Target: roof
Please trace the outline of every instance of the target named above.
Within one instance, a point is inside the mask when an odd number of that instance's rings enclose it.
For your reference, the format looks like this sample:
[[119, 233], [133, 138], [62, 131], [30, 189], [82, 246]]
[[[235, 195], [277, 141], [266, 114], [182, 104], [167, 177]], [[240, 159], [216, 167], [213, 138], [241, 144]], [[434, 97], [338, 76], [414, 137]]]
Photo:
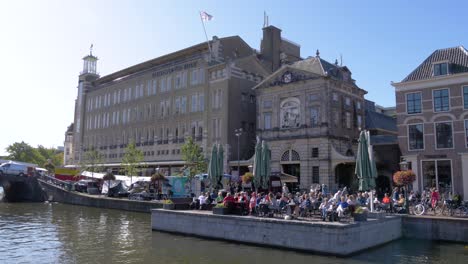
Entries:
[[397, 133], [397, 130], [396, 119], [393, 118], [389, 116], [376, 112], [370, 111], [366, 111], [365, 128], [371, 130], [384, 130], [393, 132]]
[[290, 64], [286, 64], [281, 67], [253, 88], [253, 90], [262, 85], [272, 79], [280, 73], [288, 69], [295, 69], [325, 77], [331, 77], [340, 80], [344, 80], [343, 72], [347, 72], [351, 74], [349, 70], [346, 66], [340, 66], [336, 64], [333, 64], [323, 59], [318, 56], [314, 57], [310, 57]]
[[461, 73], [468, 72], [468, 52], [463, 46], [454, 47], [443, 49], [439, 49], [435, 51], [425, 60], [412, 72], [408, 76], [401, 81], [406, 82], [433, 78], [433, 70], [432, 65], [436, 62], [448, 61], [450, 65], [449, 66], [449, 70], [450, 74], [456, 74]]
[[[127, 76], [158, 66], [162, 64], [170, 62], [177, 58], [190, 55], [199, 52], [208, 52], [208, 46], [206, 42], [203, 42], [187, 48], [170, 53], [147, 61], [140, 63], [118, 71], [102, 77], [96, 80], [96, 84], [101, 84], [105, 83]], [[242, 40], [239, 36], [231, 36], [218, 39], [221, 41], [227, 40], [233, 38], [238, 38]], [[214, 41], [210, 40], [210, 45]]]
[[394, 144], [398, 144], [398, 139], [396, 135], [371, 135], [370, 138], [370, 144], [373, 145], [385, 145]]

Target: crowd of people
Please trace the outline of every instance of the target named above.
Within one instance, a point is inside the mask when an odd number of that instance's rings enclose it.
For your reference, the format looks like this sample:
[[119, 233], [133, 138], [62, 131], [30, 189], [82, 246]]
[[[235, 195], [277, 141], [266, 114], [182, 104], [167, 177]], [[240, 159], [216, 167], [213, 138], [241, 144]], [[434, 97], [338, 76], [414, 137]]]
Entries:
[[[354, 213], [357, 207], [361, 207], [361, 210], [369, 210], [372, 204], [376, 211], [383, 211], [397, 213], [407, 213], [405, 194], [401, 188], [395, 187], [391, 193], [385, 193], [380, 199], [375, 192], [371, 193], [367, 191], [359, 192], [351, 192], [345, 187], [333, 193], [329, 193], [323, 186], [319, 186], [311, 187], [310, 192], [290, 192], [288, 187], [284, 185], [281, 192], [269, 192], [235, 191], [232, 189], [228, 191], [220, 191], [216, 193], [203, 193], [198, 197], [194, 197], [191, 206], [192, 209], [208, 210], [217, 204], [222, 204], [227, 207], [236, 207], [246, 214], [255, 215], [272, 215], [276, 214], [287, 215], [294, 217], [302, 217], [314, 214], [320, 215], [323, 220], [328, 219], [332, 221]], [[420, 194], [415, 193], [412, 191], [408, 193], [408, 201], [415, 201], [425, 197], [430, 200], [433, 207], [441, 198], [437, 189], [433, 188]]]

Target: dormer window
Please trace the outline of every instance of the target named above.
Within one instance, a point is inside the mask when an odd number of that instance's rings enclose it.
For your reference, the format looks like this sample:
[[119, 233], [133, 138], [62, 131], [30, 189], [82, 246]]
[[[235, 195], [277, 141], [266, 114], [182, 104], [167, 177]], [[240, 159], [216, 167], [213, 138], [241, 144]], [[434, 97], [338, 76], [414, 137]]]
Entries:
[[448, 73], [448, 63], [446, 62], [442, 63], [438, 63], [433, 65], [433, 74], [434, 76], [447, 75]]

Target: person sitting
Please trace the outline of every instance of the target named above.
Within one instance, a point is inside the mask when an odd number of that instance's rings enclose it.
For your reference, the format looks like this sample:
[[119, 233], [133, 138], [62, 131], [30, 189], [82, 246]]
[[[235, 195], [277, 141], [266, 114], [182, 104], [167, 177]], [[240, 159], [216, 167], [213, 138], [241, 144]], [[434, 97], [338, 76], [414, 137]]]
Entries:
[[252, 192], [249, 204], [249, 210], [250, 214], [251, 214], [255, 213], [256, 201], [257, 200], [256, 193], [254, 192]]
[[235, 200], [233, 196], [232, 197], [231, 193], [228, 193], [226, 197], [224, 198], [223, 202], [224, 206], [228, 207], [233, 205], [234, 203], [235, 205]]
[[204, 205], [207, 198], [204, 193], [201, 193], [199, 197], [198, 198], [198, 199], [200, 203], [200, 207], [199, 209], [201, 210], [203, 206]]
[[191, 202], [189, 206], [190, 206], [190, 209], [195, 210], [195, 209], [199, 209], [200, 207], [200, 203], [199, 199], [198, 199], [194, 197], [193, 196], [193, 201]]
[[322, 202], [319, 207], [320, 212], [321, 210], [322, 219], [325, 221], [327, 214], [327, 210], [329, 209], [329, 205], [331, 204], [328, 199], [329, 198], [324, 198]]
[[222, 193], [223, 192], [219, 191], [215, 201], [216, 201], [217, 204], [222, 203], [224, 199], [223, 195], [222, 197]]
[[346, 210], [347, 210], [349, 205], [348, 204], [344, 196], [343, 197], [342, 195], [341, 200], [338, 204], [337, 210], [338, 216], [339, 217], [343, 217], [343, 215], [345, 211]]

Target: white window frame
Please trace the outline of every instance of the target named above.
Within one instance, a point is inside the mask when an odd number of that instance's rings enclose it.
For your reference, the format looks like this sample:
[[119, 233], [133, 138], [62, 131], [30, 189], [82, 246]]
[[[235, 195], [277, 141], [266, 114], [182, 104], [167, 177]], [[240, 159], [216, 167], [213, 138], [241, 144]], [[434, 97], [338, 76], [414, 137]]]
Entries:
[[[451, 97], [450, 88], [436, 88], [438, 89], [434, 89], [431, 91], [432, 95], [432, 109], [433, 113], [443, 113], [450, 112], [451, 108]], [[435, 109], [434, 92], [436, 91], [440, 91], [442, 90], [447, 90], [448, 92], [448, 110], [444, 111], [436, 111]]]
[[[422, 92], [420, 91], [416, 92], [411, 92], [405, 93], [405, 99], [404, 97], [405, 103], [405, 111], [407, 115], [418, 115], [423, 113], [422, 94]], [[409, 113], [408, 110], [408, 95], [411, 94], [417, 94], [415, 93], [419, 93], [421, 98], [420, 100], [421, 108], [420, 106], [421, 111], [418, 113]]]
[[437, 166], [437, 162], [440, 161], [450, 161], [451, 167], [451, 192], [454, 193], [454, 181], [453, 160], [451, 159], [422, 159], [420, 162], [420, 170], [421, 172], [419, 178], [420, 176], [420, 181], [422, 189], [424, 189], [425, 188], [424, 183], [424, 176], [423, 165], [422, 167], [423, 162], [431, 161], [435, 163], [435, 170], [436, 184], [437, 190], [439, 187], [439, 183]]

